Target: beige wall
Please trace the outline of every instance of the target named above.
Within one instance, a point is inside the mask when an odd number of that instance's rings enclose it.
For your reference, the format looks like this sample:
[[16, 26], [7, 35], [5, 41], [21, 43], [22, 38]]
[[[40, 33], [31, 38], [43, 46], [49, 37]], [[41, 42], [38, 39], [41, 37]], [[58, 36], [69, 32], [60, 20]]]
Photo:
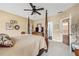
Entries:
[[[4, 33], [10, 35], [11, 36], [15, 36], [21, 34], [22, 31], [25, 31], [27, 34], [27, 19], [19, 16], [15, 15], [2, 11], [0, 11], [0, 33]], [[9, 22], [11, 21], [9, 20], [15, 20], [19, 23], [17, 23], [20, 27], [20, 29], [18, 30], [12, 29], [14, 30], [7, 30], [6, 27], [6, 23]]]
[[[66, 10], [61, 14], [58, 14], [54, 16], [50, 17], [52, 22], [53, 22], [53, 40], [61, 42], [63, 41], [62, 38], [61, 33], [62, 35], [62, 30], [60, 29], [62, 29], [61, 25], [61, 21], [65, 18], [68, 18], [69, 16], [69, 19], [71, 14], [71, 26], [73, 24], [72, 21], [73, 23], [72, 18], [73, 20], [73, 15], [75, 15], [79, 13], [79, 4], [77, 4], [72, 7]], [[74, 40], [72, 39], [71, 39], [72, 41]], [[74, 20], [75, 22], [75, 19]], [[71, 28], [71, 30], [72, 30], [72, 29]]]
[[[62, 36], [62, 32], [61, 21], [65, 18], [70, 18], [70, 14], [71, 16], [71, 21], [73, 17], [73, 15], [74, 15], [79, 13], [79, 4], [77, 4], [75, 5], [70, 8], [66, 10], [62, 13], [61, 14], [57, 14], [53, 16], [48, 17], [48, 21], [54, 22], [53, 23], [53, 40], [55, 41], [62, 42], [63, 41], [62, 38], [61, 34]], [[44, 27], [44, 18], [43, 20], [35, 21], [34, 24], [35, 22], [34, 27], [35, 27], [37, 23], [42, 23]], [[72, 21], [71, 22], [72, 24]], [[72, 38], [72, 40], [73, 40], [73, 39]]]
[[[72, 23], [71, 27], [72, 31], [71, 29], [72, 34], [71, 37], [72, 41], [70, 42], [73, 42], [77, 40], [79, 40], [79, 13], [77, 14], [75, 14], [72, 18]], [[77, 34], [77, 39], [76, 36], [76, 32]], [[76, 27], [75, 28], [75, 26], [76, 26]], [[76, 31], [76, 29], [77, 29], [77, 30]]]
[[[10, 35], [11, 36], [18, 35], [23, 31], [25, 31], [27, 34], [27, 19], [26, 19], [22, 17], [11, 14], [6, 12], [0, 11], [0, 33], [5, 33]], [[54, 22], [53, 23], [53, 40], [55, 41], [62, 42], [61, 34], [62, 34], [61, 26], [61, 22], [59, 22], [65, 18], [70, 17], [70, 14], [72, 16], [71, 21], [73, 17], [73, 16], [79, 13], [79, 4], [77, 4], [72, 7], [66, 10], [62, 13], [61, 14], [57, 14], [53, 16], [48, 17], [48, 21]], [[19, 26], [20, 24], [20, 30], [14, 30], [16, 29], [10, 30], [6, 30], [6, 22], [9, 22], [11, 19], [16, 20], [17, 20], [18, 24]], [[45, 18], [41, 19], [36, 21], [35, 19], [35, 21], [30, 23], [33, 23], [34, 27], [33, 25], [34, 28], [36, 27], [38, 23], [42, 23], [42, 26], [45, 27]], [[36, 29], [32, 30], [34, 31]], [[72, 20], [71, 22], [73, 22]], [[51, 13], [52, 13], [52, 12], [51, 11]], [[44, 15], [44, 17], [45, 17], [45, 16]]]
[[37, 24], [41, 23], [43, 27], [45, 27], [45, 23], [44, 19], [39, 19], [41, 20], [35, 20], [34, 23], [34, 30], [35, 32], [35, 28], [37, 27]]

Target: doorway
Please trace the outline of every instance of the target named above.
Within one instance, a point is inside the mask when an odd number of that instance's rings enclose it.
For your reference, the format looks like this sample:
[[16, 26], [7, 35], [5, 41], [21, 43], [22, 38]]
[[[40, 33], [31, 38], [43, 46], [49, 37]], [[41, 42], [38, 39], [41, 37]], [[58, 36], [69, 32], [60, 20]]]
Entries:
[[49, 22], [48, 23], [48, 39], [51, 40], [52, 40], [53, 32], [53, 22], [51, 21]]
[[63, 31], [62, 29], [63, 35], [62, 36], [63, 42], [64, 44], [69, 45], [69, 19], [64, 19], [62, 22], [62, 27]]

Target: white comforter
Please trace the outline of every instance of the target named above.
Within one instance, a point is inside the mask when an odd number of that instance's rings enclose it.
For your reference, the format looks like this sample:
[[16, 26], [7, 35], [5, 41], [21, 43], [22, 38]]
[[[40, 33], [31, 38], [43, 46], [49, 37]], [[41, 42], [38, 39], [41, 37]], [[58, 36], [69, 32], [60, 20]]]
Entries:
[[45, 41], [43, 37], [34, 35], [27, 34], [25, 35], [20, 35], [12, 38], [16, 39], [16, 42], [14, 46], [10, 48], [0, 48], [0, 56], [34, 56], [38, 54], [39, 50], [43, 48], [46, 49], [47, 49], [47, 47]]

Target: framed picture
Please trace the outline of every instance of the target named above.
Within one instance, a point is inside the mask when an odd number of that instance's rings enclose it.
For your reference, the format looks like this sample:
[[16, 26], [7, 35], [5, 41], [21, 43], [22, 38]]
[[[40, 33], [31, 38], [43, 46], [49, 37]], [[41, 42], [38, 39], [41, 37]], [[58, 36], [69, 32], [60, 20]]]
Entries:
[[15, 20], [10, 20], [10, 24], [16, 24], [18, 22]]
[[13, 25], [9, 23], [6, 23], [6, 30], [13, 30]]
[[19, 25], [15, 25], [14, 27], [17, 31], [18, 29], [19, 31], [20, 27]]

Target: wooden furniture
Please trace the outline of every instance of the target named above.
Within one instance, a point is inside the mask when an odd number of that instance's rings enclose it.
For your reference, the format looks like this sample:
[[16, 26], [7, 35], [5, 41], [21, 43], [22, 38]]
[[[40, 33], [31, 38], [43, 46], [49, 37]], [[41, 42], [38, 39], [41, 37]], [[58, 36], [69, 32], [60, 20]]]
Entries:
[[40, 32], [32, 32], [33, 36], [34, 35], [44, 36], [44, 33]]
[[79, 56], [79, 49], [75, 49], [75, 55], [78, 56]]
[[75, 51], [74, 51], [76, 56], [79, 56], [79, 45], [74, 44], [76, 45], [73, 47], [75, 47]]
[[47, 27], [48, 29], [48, 20], [47, 16], [48, 14], [46, 9], [46, 11], [45, 22], [45, 39], [47, 46], [47, 48], [46, 53], [48, 50], [48, 34], [47, 31], [48, 33]]
[[30, 34], [30, 20], [28, 16], [28, 34]]
[[21, 34], [26, 34], [26, 32], [21, 32]]
[[[44, 35], [47, 47], [46, 53], [48, 50], [48, 29], [47, 31], [48, 27], [48, 14], [46, 9], [45, 18], [45, 33], [40, 33], [34, 32], [31, 34], [39, 35], [43, 36]], [[28, 34], [30, 34], [30, 20], [28, 16]]]

